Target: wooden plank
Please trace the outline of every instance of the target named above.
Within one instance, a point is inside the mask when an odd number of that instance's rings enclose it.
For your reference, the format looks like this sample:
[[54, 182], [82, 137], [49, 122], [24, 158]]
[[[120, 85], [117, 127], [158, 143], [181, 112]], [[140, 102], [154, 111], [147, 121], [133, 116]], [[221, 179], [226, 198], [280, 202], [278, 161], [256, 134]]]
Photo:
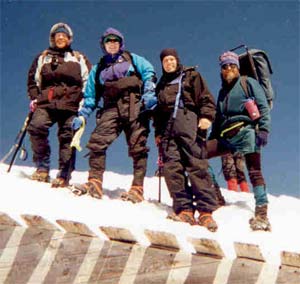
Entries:
[[225, 256], [223, 251], [220, 246], [218, 242], [212, 239], [203, 238], [199, 239], [193, 238], [188, 238], [188, 240], [194, 247], [197, 253], [201, 254], [205, 254], [210, 255], [221, 258]]
[[166, 283], [169, 276], [169, 273], [172, 268], [176, 255], [176, 251], [172, 250], [161, 249], [154, 247], [147, 247], [143, 260], [138, 271], [138, 273], [135, 279], [134, 284], [138, 284], [151, 283], [155, 284], [158, 283]]
[[70, 233], [65, 233], [63, 238], [55, 255], [55, 257], [50, 266], [47, 275], [46, 275], [43, 283], [49, 283], [47, 284], [58, 283], [73, 283], [80, 269], [81, 265], [85, 259], [85, 257], [89, 250], [89, 247], [93, 238], [86, 236]]
[[111, 240], [119, 241], [123, 242], [132, 243], [137, 243], [137, 240], [132, 233], [128, 229], [124, 228], [107, 226], [102, 226], [98, 228]]
[[257, 284], [276, 284], [276, 281], [278, 273], [279, 268], [278, 265], [273, 264], [263, 263], [263, 265], [257, 280], [256, 283]]
[[17, 221], [12, 218], [7, 214], [3, 212], [0, 212], [0, 225], [7, 226], [21, 226]]
[[243, 258], [247, 258], [260, 261], [265, 261], [265, 260], [260, 250], [259, 246], [255, 244], [251, 244], [245, 243], [235, 242], [234, 245], [237, 257]]
[[166, 284], [181, 283], [186, 283], [186, 280], [189, 275], [192, 264], [192, 254], [180, 251], [176, 253], [172, 266], [170, 270]]
[[146, 236], [149, 240], [151, 244], [151, 246], [164, 248], [168, 249], [179, 250], [180, 247], [176, 237], [175, 235], [167, 232], [158, 231], [150, 230], [146, 229], [144, 232]]
[[50, 230], [54, 230], [61, 231], [61, 229], [56, 225], [47, 220], [41, 216], [37, 215], [23, 214], [21, 216], [29, 227], [36, 227], [41, 229]]
[[252, 260], [253, 259], [241, 258], [236, 258], [233, 262], [231, 272], [228, 279], [228, 284], [235, 283], [252, 284], [256, 284], [257, 281], [263, 266], [264, 262]]
[[217, 269], [213, 284], [221, 284], [228, 283], [228, 279], [230, 274], [233, 262], [234, 261], [230, 259], [223, 258], [220, 262]]
[[67, 232], [76, 234], [85, 235], [83, 236], [97, 237], [95, 233], [91, 230], [90, 229], [86, 224], [75, 221], [67, 220], [65, 220], [60, 219], [55, 221]]
[[290, 252], [286, 251], [282, 251], [281, 254], [281, 264], [284, 265], [292, 266], [296, 267], [300, 267], [300, 253]]
[[288, 266], [282, 265], [278, 272], [278, 276], [276, 282], [276, 284], [299, 284], [300, 282], [300, 268], [298, 267], [297, 267]]

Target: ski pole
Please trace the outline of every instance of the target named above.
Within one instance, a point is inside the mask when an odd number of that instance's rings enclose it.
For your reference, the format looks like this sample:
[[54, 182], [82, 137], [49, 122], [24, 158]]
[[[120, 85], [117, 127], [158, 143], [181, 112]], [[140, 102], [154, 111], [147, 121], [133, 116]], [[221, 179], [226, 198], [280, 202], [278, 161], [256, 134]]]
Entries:
[[11, 161], [10, 160], [9, 166], [7, 172], [10, 172], [12, 165], [13, 165], [16, 158], [16, 156], [21, 147], [27, 131], [27, 128], [32, 118], [33, 114], [33, 112], [29, 112], [29, 113], [25, 119], [23, 125], [16, 138], [16, 142], [13, 147], [14, 149], [14, 150]]
[[158, 146], [158, 161], [157, 159], [158, 169], [159, 185], [159, 193], [158, 200], [160, 204], [161, 202], [161, 183], [162, 169], [163, 165], [162, 156], [162, 148], [160, 143]]

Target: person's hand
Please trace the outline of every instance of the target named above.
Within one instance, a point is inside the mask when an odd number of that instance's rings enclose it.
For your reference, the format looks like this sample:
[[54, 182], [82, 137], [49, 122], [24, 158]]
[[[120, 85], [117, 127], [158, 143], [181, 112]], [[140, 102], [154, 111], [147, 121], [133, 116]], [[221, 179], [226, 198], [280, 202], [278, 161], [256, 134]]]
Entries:
[[144, 83], [144, 91], [142, 97], [142, 104], [145, 110], [152, 110], [156, 107], [157, 103], [157, 98], [155, 94], [155, 87], [156, 87], [155, 83], [149, 80]]
[[161, 136], [159, 135], [155, 137], [155, 142], [156, 146], [159, 146], [161, 143]]
[[198, 126], [201, 130], [205, 130], [209, 128], [211, 125], [212, 124], [210, 120], [206, 118], [201, 118], [199, 121]]
[[82, 126], [83, 122], [86, 119], [82, 116], [78, 116], [80, 117], [75, 117], [73, 120], [71, 125], [72, 129], [76, 131], [77, 130]]
[[31, 112], [35, 112], [35, 111], [37, 107], [37, 99], [34, 99], [33, 101], [32, 99], [29, 105], [30, 110]]
[[261, 130], [257, 133], [256, 138], [256, 145], [260, 147], [261, 146], [263, 147], [267, 145], [268, 141], [268, 132], [264, 130]]

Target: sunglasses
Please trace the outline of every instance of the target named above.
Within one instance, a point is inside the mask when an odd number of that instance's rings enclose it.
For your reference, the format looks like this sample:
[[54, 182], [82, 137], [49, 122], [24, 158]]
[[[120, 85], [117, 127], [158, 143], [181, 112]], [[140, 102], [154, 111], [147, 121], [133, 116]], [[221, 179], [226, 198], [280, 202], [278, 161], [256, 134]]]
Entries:
[[235, 64], [230, 63], [232, 64], [224, 64], [222, 67], [223, 70], [233, 69], [237, 68], [237, 65]]
[[112, 42], [112, 43], [119, 42], [120, 44], [120, 40], [118, 39], [107, 39], [103, 42], [105, 43]]

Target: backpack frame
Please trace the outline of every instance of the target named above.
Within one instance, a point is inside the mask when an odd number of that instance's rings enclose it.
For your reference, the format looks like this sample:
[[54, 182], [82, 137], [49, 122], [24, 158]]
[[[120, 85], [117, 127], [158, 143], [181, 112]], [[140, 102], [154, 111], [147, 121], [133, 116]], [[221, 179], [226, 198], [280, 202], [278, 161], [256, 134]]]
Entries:
[[240, 71], [241, 76], [247, 76], [251, 77], [255, 79], [259, 82], [265, 93], [267, 101], [271, 105], [274, 98], [274, 93], [271, 82], [271, 76], [273, 72], [269, 59], [267, 55], [263, 50], [255, 49], [250, 49], [245, 45], [241, 45], [229, 50], [234, 51], [241, 48], [245, 48], [246, 52], [239, 55]]

